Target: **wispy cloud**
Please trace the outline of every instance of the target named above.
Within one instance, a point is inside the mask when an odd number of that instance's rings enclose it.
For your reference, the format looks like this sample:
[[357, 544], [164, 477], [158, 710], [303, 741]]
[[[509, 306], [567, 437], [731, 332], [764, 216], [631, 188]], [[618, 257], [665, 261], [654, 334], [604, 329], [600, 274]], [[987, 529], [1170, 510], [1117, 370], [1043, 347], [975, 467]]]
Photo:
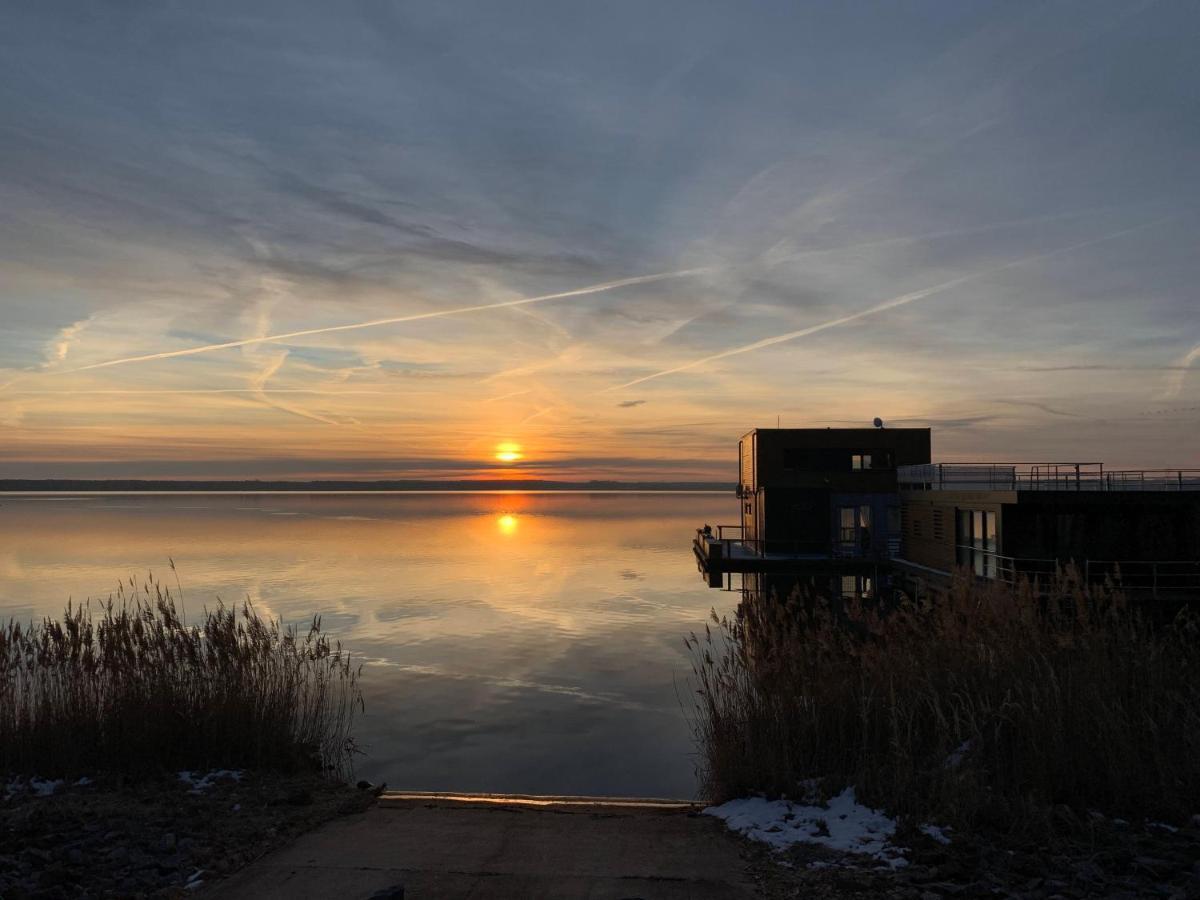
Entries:
[[710, 269], [702, 267], [630, 277], [568, 290], [507, 301], [473, 305], [409, 315], [376, 319], [353, 323], [300, 330], [284, 333], [210, 344], [188, 348], [114, 359], [66, 370], [57, 370], [62, 374], [82, 372], [135, 363], [176, 358], [267, 343], [275, 343], [299, 338], [385, 326], [522, 306], [612, 291], [625, 287], [702, 274]]
[[801, 338], [847, 324], [939, 294], [970, 282], [1008, 270], [1123, 237], [1164, 224], [1170, 218], [1162, 218], [1130, 228], [1121, 229], [1105, 235], [1046, 252], [1030, 255], [996, 266], [989, 267], [948, 280], [936, 285], [903, 294], [868, 308], [804, 328], [719, 352], [603, 389], [601, 393], [626, 389], [660, 378], [686, 371], [706, 364]]
[[61, 363], [67, 357], [71, 347], [78, 336], [82, 333], [89, 323], [89, 319], [82, 319], [60, 330], [47, 349], [46, 360], [47, 364]]

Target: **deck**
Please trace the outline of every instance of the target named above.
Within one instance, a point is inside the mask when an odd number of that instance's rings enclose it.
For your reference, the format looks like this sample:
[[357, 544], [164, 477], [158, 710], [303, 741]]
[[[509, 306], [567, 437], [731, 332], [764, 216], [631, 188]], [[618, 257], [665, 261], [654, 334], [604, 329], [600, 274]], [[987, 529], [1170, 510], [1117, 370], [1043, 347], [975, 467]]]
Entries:
[[726, 573], [870, 574], [889, 561], [891, 549], [873, 555], [863, 555], [856, 547], [852, 549], [808, 546], [794, 542], [750, 540], [742, 537], [740, 526], [718, 525], [714, 531], [698, 528], [692, 545], [700, 572], [710, 587], [721, 587]]

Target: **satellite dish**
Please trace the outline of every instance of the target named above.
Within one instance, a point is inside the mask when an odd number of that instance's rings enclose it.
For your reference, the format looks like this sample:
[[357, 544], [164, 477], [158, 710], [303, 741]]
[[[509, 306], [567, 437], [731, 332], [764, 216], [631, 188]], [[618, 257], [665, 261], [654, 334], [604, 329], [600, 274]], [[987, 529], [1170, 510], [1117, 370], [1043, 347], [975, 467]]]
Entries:
[[875, 417], [873, 421], [874, 427], [883, 429], [883, 420], [879, 417]]

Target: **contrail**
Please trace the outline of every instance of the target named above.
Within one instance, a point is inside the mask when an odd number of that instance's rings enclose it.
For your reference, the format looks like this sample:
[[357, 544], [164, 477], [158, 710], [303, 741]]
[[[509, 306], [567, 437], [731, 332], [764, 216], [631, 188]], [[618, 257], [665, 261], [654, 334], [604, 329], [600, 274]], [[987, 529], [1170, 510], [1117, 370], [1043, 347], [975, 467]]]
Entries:
[[481, 399], [479, 403], [488, 403], [501, 401], [510, 398], [527, 394], [532, 392], [532, 389], [523, 389], [496, 396]]
[[1021, 258], [949, 280], [933, 286], [904, 294], [871, 307], [802, 329], [768, 338], [727, 350], [604, 389], [599, 394], [624, 389], [729, 357], [804, 337], [921, 300], [969, 282], [1012, 268], [1028, 264], [1097, 244], [1109, 241], [1162, 224], [1176, 217], [1167, 217], [1050, 251]]
[[362, 329], [505, 308], [509, 308], [610, 291], [623, 287], [685, 277], [710, 271], [710, 266], [636, 276], [565, 291], [514, 300], [460, 307], [452, 309], [309, 329], [199, 346], [178, 350], [121, 358], [65, 370], [58, 370], [53, 374], [68, 374], [127, 364], [180, 357], [322, 334]]
[[1163, 396], [1167, 398], [1178, 396], [1182, 390], [1186, 377], [1192, 366], [1200, 357], [1200, 344], [1196, 344], [1180, 361], [1173, 369], [1175, 370], [1170, 378], [1170, 382]]
[[72, 396], [83, 395], [120, 395], [124, 396], [167, 395], [187, 395], [292, 394], [328, 396], [357, 395], [385, 395], [395, 396], [403, 393], [395, 390], [373, 389], [349, 389], [339, 390], [291, 388], [197, 388], [195, 389], [105, 389], [59, 390], [30, 389], [12, 391], [14, 395]]
[[282, 349], [274, 359], [270, 360], [264, 368], [251, 379], [251, 385], [254, 397], [261, 403], [271, 408], [303, 418], [329, 425], [338, 425], [342, 424], [330, 418], [274, 400], [267, 394], [265, 389], [268, 382], [282, 367], [286, 361], [289, 354], [288, 349]]

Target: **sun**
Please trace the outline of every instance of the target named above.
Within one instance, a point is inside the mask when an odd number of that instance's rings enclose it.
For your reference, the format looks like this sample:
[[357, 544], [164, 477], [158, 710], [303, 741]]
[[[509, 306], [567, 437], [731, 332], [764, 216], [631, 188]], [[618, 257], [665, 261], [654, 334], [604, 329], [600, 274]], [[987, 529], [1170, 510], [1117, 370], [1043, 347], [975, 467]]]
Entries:
[[496, 522], [499, 531], [506, 536], [510, 536], [516, 533], [518, 525], [518, 520], [516, 516], [512, 514], [503, 514], [497, 518]]
[[505, 463], [512, 463], [523, 459], [522, 449], [520, 445], [512, 442], [505, 442], [497, 445], [495, 449], [495, 459], [500, 462]]

